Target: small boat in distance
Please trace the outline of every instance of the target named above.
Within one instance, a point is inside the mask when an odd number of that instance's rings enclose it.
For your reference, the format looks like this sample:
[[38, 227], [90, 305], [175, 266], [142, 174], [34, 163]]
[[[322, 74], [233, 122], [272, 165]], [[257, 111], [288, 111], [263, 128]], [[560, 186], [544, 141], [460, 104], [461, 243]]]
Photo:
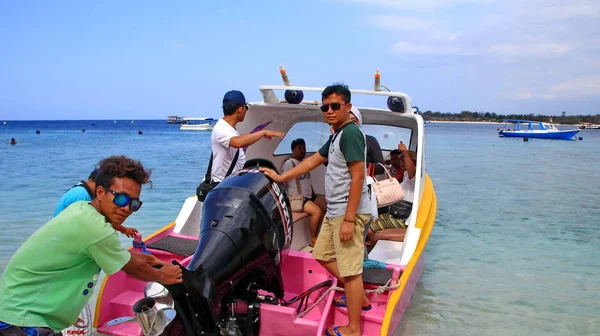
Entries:
[[182, 122], [183, 117], [175, 116], [168, 116], [167, 123], [174, 124], [181, 124]]
[[[559, 130], [556, 125], [550, 122], [546, 122], [522, 120], [504, 120], [505, 125], [503, 129], [498, 129], [498, 133], [500, 137], [509, 137], [532, 138], [548, 139], [569, 140], [575, 139], [576, 135], [581, 131], [577, 129], [567, 130]], [[513, 128], [507, 128], [507, 124], [514, 124]], [[527, 125], [526, 127], [521, 125]]]
[[211, 118], [207, 118], [201, 117], [203, 118], [182, 118], [182, 122], [179, 130], [212, 130], [217, 122], [217, 119]]

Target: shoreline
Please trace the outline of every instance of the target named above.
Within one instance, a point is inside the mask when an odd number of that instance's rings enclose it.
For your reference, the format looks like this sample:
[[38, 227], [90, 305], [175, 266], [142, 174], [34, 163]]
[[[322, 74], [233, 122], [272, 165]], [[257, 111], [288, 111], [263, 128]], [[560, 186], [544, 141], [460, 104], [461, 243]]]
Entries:
[[[502, 122], [480, 121], [436, 121], [430, 120], [432, 121], [425, 121], [425, 123], [447, 123], [468, 124], [488, 124], [503, 125], [507, 123]], [[600, 125], [592, 124], [581, 124], [583, 123], [575, 124], [566, 124], [554, 123], [555, 125], [560, 126], [569, 127], [567, 126], [577, 127], [581, 126], [594, 127], [600, 127]]]

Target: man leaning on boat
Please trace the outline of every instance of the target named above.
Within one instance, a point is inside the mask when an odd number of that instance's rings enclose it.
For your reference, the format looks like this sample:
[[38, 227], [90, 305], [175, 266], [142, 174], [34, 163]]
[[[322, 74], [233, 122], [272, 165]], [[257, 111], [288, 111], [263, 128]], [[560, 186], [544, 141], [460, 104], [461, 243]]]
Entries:
[[27, 239], [10, 260], [0, 280], [0, 336], [60, 335], [60, 331], [75, 323], [80, 313], [92, 294], [101, 270], [110, 275], [122, 270], [129, 275], [143, 281], [156, 281], [166, 284], [181, 283], [182, 272], [179, 267], [166, 263], [151, 255], [132, 253], [121, 246], [117, 233], [110, 224], [120, 225], [134, 212], [140, 209], [142, 203], [139, 198], [142, 185], [149, 181], [150, 174], [139, 162], [123, 156], [119, 156], [107, 161], [98, 168], [95, 191], [96, 196], [91, 202], [81, 201], [72, 204], [41, 227]]

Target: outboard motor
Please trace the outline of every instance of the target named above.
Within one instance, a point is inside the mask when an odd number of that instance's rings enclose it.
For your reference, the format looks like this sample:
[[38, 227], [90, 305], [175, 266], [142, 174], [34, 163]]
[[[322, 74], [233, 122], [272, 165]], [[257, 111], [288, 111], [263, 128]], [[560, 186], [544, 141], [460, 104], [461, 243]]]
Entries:
[[[165, 286], [174, 298], [175, 308], [187, 335], [258, 335], [260, 325], [259, 308], [261, 303], [278, 304], [283, 298], [284, 291], [280, 268], [286, 257], [281, 252], [289, 248], [292, 238], [292, 214], [286, 190], [282, 184], [271, 181], [257, 169], [259, 165], [275, 169], [274, 165], [268, 160], [257, 159], [248, 161], [243, 170], [227, 178], [209, 193], [204, 202], [200, 230], [200, 237], [196, 252], [187, 268], [183, 270], [183, 284]], [[258, 289], [272, 293], [275, 297], [259, 295]]]

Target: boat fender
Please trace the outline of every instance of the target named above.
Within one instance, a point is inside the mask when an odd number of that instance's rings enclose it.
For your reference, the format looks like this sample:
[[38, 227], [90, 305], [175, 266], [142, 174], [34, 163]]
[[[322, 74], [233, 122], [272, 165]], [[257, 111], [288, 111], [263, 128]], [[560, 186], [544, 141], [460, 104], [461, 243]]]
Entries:
[[583, 136], [582, 138], [580, 135], [579, 140], [583, 140]]

